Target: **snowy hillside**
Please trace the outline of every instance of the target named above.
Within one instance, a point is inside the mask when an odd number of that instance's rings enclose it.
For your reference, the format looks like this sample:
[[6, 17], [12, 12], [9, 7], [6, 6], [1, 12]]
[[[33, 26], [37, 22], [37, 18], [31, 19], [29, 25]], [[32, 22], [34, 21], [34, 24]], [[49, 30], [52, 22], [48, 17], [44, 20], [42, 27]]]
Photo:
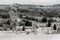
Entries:
[[0, 40], [59, 40], [60, 38], [60, 34], [42, 34], [41, 36], [41, 34], [37, 32], [37, 34], [35, 34], [31, 33], [27, 35], [26, 33], [20, 33], [16, 34], [16, 32], [8, 31], [2, 31], [4, 32], [0, 31]]

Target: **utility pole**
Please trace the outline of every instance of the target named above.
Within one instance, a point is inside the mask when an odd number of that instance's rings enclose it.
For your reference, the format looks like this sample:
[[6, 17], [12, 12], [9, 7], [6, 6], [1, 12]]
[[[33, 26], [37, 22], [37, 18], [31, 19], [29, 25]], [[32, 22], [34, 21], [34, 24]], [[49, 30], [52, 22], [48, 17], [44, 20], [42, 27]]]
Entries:
[[[17, 8], [12, 6], [12, 5], [10, 11], [9, 10], [10, 20], [11, 20], [11, 23], [10, 24], [12, 26], [13, 30], [16, 30], [16, 27], [19, 24], [17, 23], [17, 18], [19, 17], [17, 16], [16, 11], [17, 11]], [[15, 25], [13, 26], [12, 25], [15, 23]], [[15, 26], [15, 27], [14, 27]]]
[[32, 31], [35, 35], [36, 33], [36, 26], [34, 25], [36, 25], [34, 21], [32, 23]]

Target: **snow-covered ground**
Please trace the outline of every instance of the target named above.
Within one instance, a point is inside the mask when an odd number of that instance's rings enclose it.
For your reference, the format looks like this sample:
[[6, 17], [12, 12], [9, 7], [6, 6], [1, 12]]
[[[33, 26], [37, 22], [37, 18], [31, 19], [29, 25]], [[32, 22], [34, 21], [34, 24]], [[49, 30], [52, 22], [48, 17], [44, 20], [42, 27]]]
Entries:
[[41, 31], [38, 31], [37, 34], [32, 34], [34, 33], [27, 34], [23, 32], [24, 33], [20, 32], [17, 34], [16, 32], [10, 31], [0, 31], [0, 40], [60, 40], [60, 34], [42, 34]]

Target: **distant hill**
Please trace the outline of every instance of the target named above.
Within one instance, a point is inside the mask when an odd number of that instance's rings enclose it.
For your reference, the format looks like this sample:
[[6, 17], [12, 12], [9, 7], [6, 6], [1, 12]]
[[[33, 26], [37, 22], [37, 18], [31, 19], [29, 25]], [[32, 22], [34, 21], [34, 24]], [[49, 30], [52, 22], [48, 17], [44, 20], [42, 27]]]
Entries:
[[60, 4], [54, 4], [53, 7], [60, 7]]
[[10, 6], [11, 5], [0, 5], [0, 9], [3, 9]]
[[[60, 7], [59, 9], [60, 5], [60, 4], [48, 5], [47, 6], [43, 5], [27, 5], [17, 4], [13, 4], [15, 5], [11, 5], [14, 7], [18, 6], [18, 8], [17, 12], [24, 15], [25, 15], [38, 16], [44, 16], [51, 17], [55, 16], [55, 17], [59, 16], [60, 18]], [[0, 14], [3, 13], [8, 13], [8, 11], [7, 11], [9, 8], [10, 7], [12, 6], [9, 5], [0, 5]], [[7, 9], [6, 11], [6, 9], [3, 8], [7, 8]], [[55, 8], [56, 7], [58, 8]], [[3, 9], [3, 10], [2, 11], [2, 9]]]

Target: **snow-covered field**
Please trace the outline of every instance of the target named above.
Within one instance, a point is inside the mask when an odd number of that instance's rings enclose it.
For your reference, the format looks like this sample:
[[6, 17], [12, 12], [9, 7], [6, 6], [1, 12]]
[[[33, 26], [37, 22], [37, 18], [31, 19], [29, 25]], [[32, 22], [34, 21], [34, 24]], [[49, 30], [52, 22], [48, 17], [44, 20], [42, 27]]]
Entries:
[[60, 34], [41, 34], [41, 31], [38, 31], [37, 34], [29, 33], [31, 34], [21, 33], [19, 31], [18, 35], [16, 32], [10, 31], [0, 31], [0, 40], [60, 40]]

